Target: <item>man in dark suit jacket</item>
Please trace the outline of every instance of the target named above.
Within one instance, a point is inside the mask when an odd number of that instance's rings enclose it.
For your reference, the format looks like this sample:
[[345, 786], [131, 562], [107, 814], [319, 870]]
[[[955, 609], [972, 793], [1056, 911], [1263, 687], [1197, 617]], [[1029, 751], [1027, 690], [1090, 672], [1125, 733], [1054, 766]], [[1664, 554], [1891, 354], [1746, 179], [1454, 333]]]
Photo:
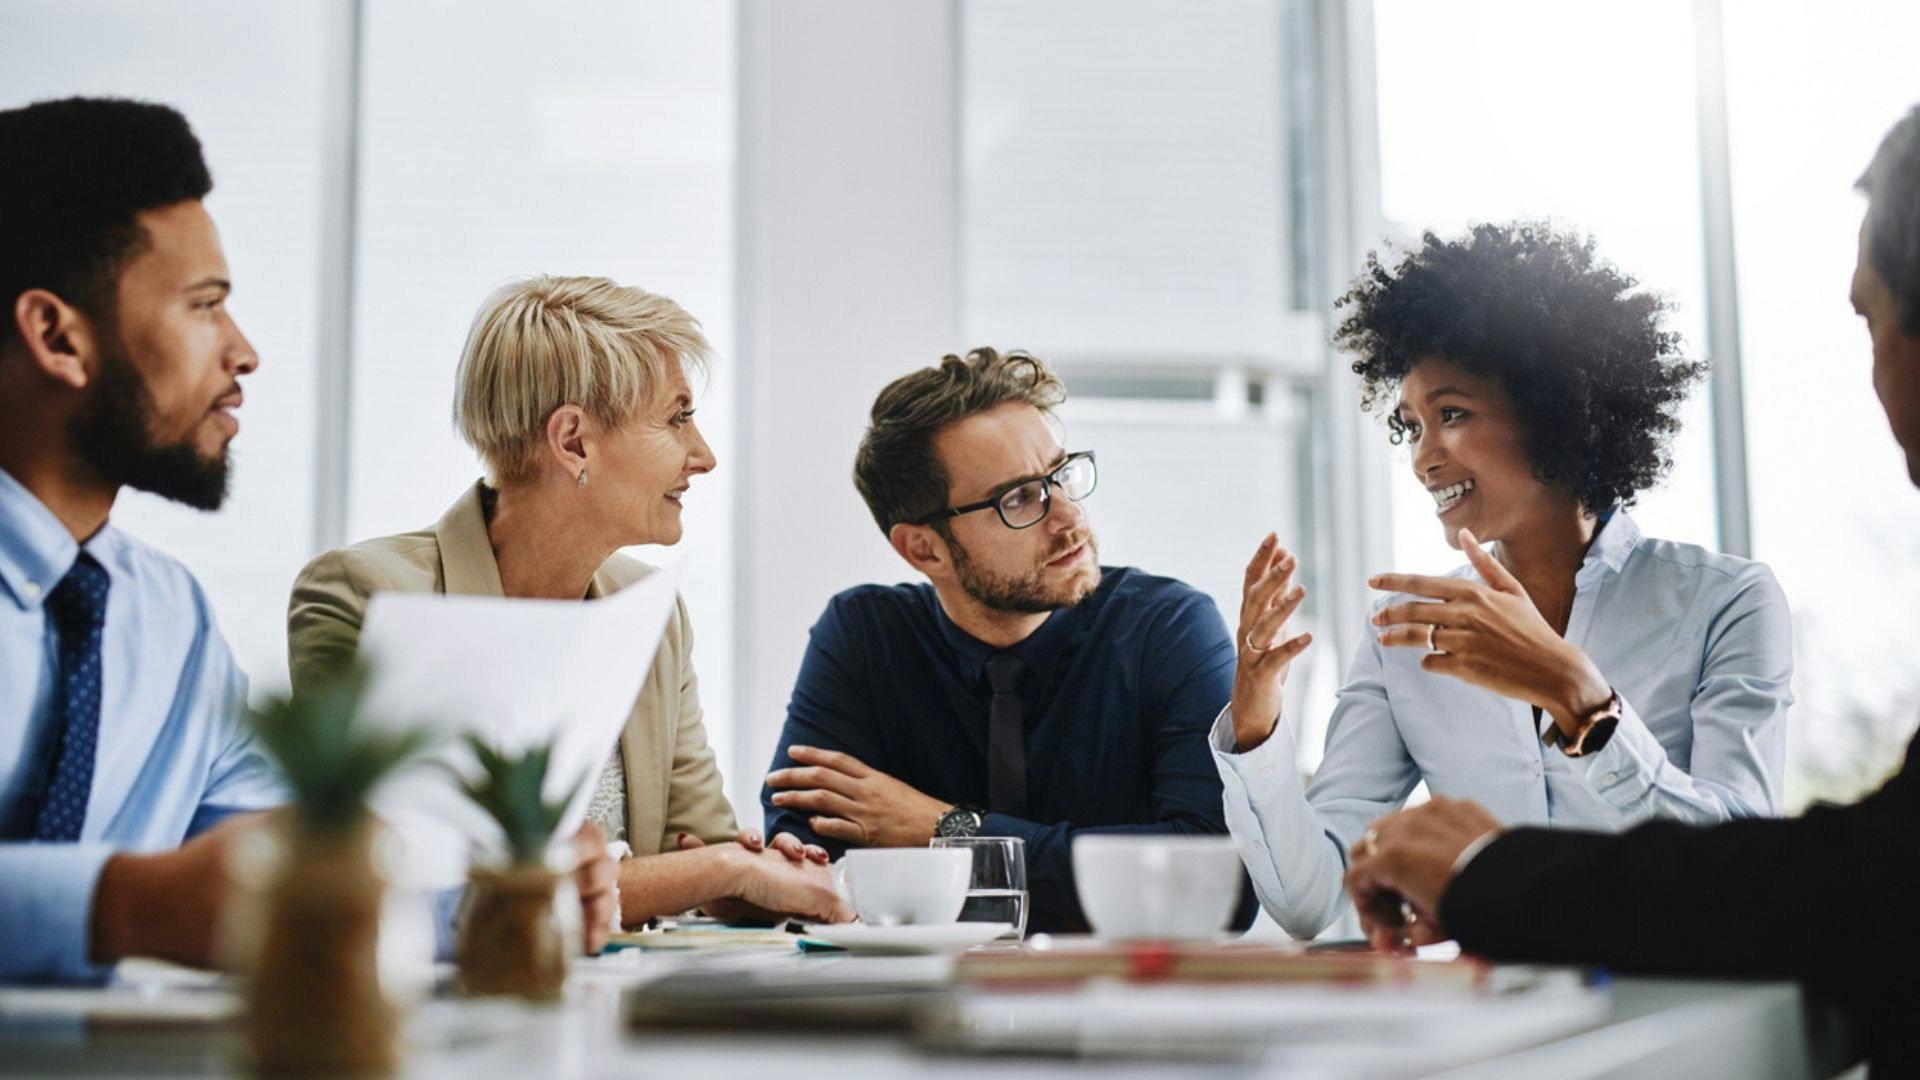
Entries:
[[[1817, 806], [1795, 820], [1739, 821], [1704, 830], [1657, 822], [1615, 836], [1529, 829], [1505, 830], [1474, 803], [1444, 798], [1379, 821], [1355, 847], [1346, 882], [1375, 947], [1402, 950], [1452, 935], [1467, 952], [1495, 959], [1602, 963], [1624, 971], [1796, 978], [1848, 1016], [1875, 1070], [1891, 1075], [1920, 1071], [1920, 924], [1910, 909], [1920, 898], [1920, 738], [1914, 739], [1901, 770], [1878, 791], [1850, 807]], [[1874, 386], [1916, 484], [1920, 486], [1920, 110], [1917, 106], [1886, 136], [1858, 186], [1869, 199], [1851, 293], [1872, 337]], [[1822, 931], [1837, 921], [1853, 932], [1836, 936]]]

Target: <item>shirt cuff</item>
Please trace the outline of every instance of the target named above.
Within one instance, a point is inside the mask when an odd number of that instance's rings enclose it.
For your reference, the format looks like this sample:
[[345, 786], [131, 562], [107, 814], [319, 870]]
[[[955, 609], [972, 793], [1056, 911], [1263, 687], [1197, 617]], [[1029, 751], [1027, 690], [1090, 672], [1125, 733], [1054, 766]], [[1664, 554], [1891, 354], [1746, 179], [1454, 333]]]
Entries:
[[1502, 829], [1497, 828], [1488, 830], [1467, 845], [1456, 858], [1449, 873], [1449, 880], [1456, 878], [1473, 860], [1478, 855], [1501, 834]]
[[95, 895], [103, 866], [117, 851], [112, 845], [96, 843], [78, 844], [0, 843], [0, 924], [10, 929], [0, 937], [0, 981], [102, 982], [112, 967], [91, 962], [91, 926]]
[[1217, 757], [1228, 762], [1236, 771], [1243, 769], [1258, 769], [1275, 764], [1275, 758], [1282, 758], [1291, 768], [1294, 757], [1291, 740], [1283, 730], [1287, 722], [1284, 712], [1278, 717], [1272, 734], [1258, 746], [1243, 752], [1238, 750], [1229, 703], [1218, 715], [1209, 733], [1210, 745]]

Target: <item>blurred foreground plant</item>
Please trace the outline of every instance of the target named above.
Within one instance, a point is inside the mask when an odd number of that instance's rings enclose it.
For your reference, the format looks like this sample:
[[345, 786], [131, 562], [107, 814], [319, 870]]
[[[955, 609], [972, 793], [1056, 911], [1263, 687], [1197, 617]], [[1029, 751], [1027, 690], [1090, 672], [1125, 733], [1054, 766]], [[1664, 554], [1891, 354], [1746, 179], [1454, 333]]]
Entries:
[[278, 855], [265, 883], [257, 950], [249, 981], [246, 1033], [251, 1067], [262, 1073], [388, 1074], [398, 1070], [398, 1016], [380, 983], [378, 944], [386, 881], [373, 856], [378, 826], [368, 806], [373, 790], [429, 744], [425, 730], [374, 730], [363, 723], [362, 706], [371, 672], [357, 663], [307, 690], [272, 698], [249, 714], [249, 723], [261, 746], [278, 766], [292, 798], [277, 827]]
[[578, 917], [578, 906], [571, 894], [571, 866], [555, 865], [548, 854], [569, 799], [548, 801], [544, 795], [553, 749], [551, 741], [516, 755], [507, 755], [471, 735], [466, 739], [479, 764], [479, 775], [459, 782], [464, 793], [499, 825], [505, 837], [507, 857], [504, 866], [473, 865], [458, 934], [457, 954], [461, 989], [470, 994], [510, 994], [534, 1000], [557, 1000], [564, 984], [573, 933], [567, 922]]

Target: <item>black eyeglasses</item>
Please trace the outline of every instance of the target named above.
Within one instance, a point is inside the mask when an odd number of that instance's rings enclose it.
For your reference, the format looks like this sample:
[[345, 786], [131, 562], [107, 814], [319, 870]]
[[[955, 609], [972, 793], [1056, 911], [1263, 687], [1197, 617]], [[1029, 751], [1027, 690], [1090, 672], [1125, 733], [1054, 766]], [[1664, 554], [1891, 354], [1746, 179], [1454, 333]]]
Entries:
[[920, 519], [913, 524], [926, 525], [982, 509], [993, 508], [1007, 527], [1015, 530], [1031, 527], [1045, 518], [1050, 509], [1051, 489], [1057, 486], [1070, 501], [1078, 502], [1091, 494], [1097, 485], [1097, 470], [1093, 450], [1071, 453], [1060, 466], [1047, 475], [1015, 484], [993, 497], [973, 504], [945, 509]]

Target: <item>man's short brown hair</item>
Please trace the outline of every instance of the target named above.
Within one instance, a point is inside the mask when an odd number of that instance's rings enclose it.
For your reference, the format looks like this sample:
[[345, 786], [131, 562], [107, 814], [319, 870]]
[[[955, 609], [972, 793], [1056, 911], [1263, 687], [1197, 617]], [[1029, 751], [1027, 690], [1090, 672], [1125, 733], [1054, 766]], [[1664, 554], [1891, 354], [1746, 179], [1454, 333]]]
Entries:
[[983, 346], [961, 357], [947, 354], [938, 366], [925, 368], [895, 380], [879, 394], [871, 410], [870, 422], [856, 455], [853, 481], [884, 535], [896, 524], [917, 522], [946, 508], [951, 479], [933, 444], [938, 434], [965, 418], [1011, 402], [1023, 402], [1048, 415], [1067, 397], [1063, 383], [1041, 361], [1020, 349], [1004, 354]]

